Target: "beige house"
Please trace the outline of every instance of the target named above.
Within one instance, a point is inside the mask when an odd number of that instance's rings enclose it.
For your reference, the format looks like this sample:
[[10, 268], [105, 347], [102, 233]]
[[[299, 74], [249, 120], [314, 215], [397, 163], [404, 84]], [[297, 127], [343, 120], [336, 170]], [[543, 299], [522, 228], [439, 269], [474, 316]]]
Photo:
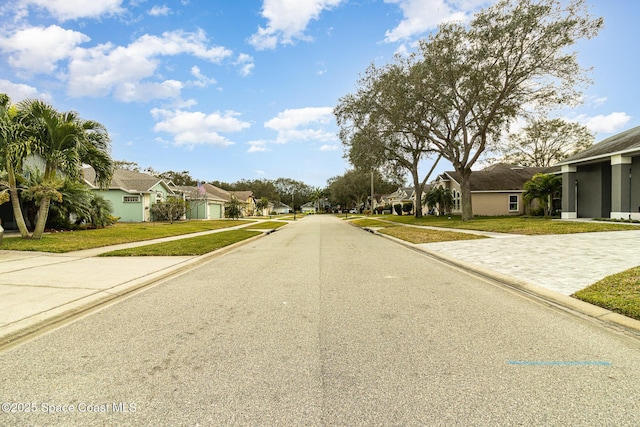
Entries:
[[[416, 193], [414, 187], [399, 187], [396, 191], [390, 194], [381, 195], [374, 198], [374, 210], [378, 205], [389, 206], [391, 209], [391, 213], [396, 214], [395, 207], [397, 204], [401, 208], [406, 203], [412, 203], [414, 207], [411, 212], [415, 212], [416, 200]], [[425, 194], [430, 190], [432, 184], [428, 184], [423, 187], [422, 197], [424, 198]], [[422, 204], [423, 213], [426, 213], [426, 206]]]
[[196, 186], [176, 186], [169, 184], [176, 194], [180, 194], [188, 203], [188, 207], [185, 215], [187, 219], [217, 219], [224, 218], [226, 200], [216, 194], [208, 193], [202, 185]]
[[261, 214], [256, 210], [256, 202], [252, 191], [228, 191], [208, 183], [203, 183], [201, 186], [207, 193], [223, 200], [227, 203], [233, 197], [235, 197], [243, 204], [241, 210], [244, 217]]
[[[524, 183], [530, 180], [536, 173], [549, 173], [555, 169], [538, 167], [524, 167], [499, 163], [478, 171], [473, 171], [470, 178], [471, 182], [471, 193], [473, 214], [480, 216], [491, 216], [522, 215], [528, 213], [528, 205], [523, 201]], [[453, 171], [441, 173], [432, 184], [436, 187], [443, 187], [449, 189], [453, 196], [452, 214], [461, 214], [460, 174]]]

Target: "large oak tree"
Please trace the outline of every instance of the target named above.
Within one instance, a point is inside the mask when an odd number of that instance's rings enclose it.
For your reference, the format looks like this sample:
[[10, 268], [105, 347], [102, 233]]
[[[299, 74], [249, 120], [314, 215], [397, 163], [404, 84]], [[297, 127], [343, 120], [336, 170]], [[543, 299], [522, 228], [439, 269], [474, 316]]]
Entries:
[[[370, 131], [359, 143], [373, 136], [380, 136], [384, 144], [389, 144], [389, 136], [412, 139], [437, 152], [450, 162], [461, 178], [462, 220], [473, 219], [470, 186], [471, 169], [487, 150], [496, 150], [498, 142], [516, 118], [530, 114], [535, 110], [545, 110], [579, 103], [581, 87], [589, 82], [585, 70], [578, 65], [576, 53], [569, 50], [577, 41], [596, 36], [604, 21], [590, 17], [585, 0], [562, 2], [555, 0], [502, 0], [495, 5], [479, 12], [468, 25], [458, 22], [441, 24], [436, 33], [421, 42], [417, 54], [390, 67], [397, 82], [386, 84], [387, 74], [375, 75], [376, 85], [365, 81], [367, 87], [380, 87], [381, 91], [368, 98], [375, 100], [369, 112], [364, 101], [357, 118], [349, 117], [352, 123], [369, 123], [372, 111], [377, 111], [380, 99], [393, 101], [383, 104], [388, 109], [396, 109], [403, 126], [382, 127], [394, 132], [383, 133], [377, 126], [361, 127]], [[340, 133], [348, 150], [352, 150], [359, 133]], [[390, 152], [379, 150], [379, 140], [374, 139], [367, 154], [375, 158]], [[338, 114], [338, 122], [344, 131], [345, 125]], [[390, 110], [384, 113], [389, 117], [396, 117]], [[363, 98], [361, 89], [354, 98]], [[410, 102], [400, 101], [405, 95]]]

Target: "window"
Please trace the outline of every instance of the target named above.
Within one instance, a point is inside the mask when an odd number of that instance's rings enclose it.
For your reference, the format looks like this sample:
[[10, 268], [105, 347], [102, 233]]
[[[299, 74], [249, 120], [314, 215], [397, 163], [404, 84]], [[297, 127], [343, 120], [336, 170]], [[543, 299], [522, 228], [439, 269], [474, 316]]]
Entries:
[[123, 202], [126, 203], [140, 203], [140, 196], [138, 195], [134, 195], [132, 196], [123, 196]]
[[453, 203], [452, 207], [453, 211], [460, 211], [461, 209], [461, 193], [458, 191], [454, 189], [452, 192]]
[[518, 195], [509, 195], [509, 211], [517, 211], [519, 210]]
[[156, 193], [156, 203], [159, 203], [163, 201], [163, 194], [161, 192], [157, 192], [159, 193]]

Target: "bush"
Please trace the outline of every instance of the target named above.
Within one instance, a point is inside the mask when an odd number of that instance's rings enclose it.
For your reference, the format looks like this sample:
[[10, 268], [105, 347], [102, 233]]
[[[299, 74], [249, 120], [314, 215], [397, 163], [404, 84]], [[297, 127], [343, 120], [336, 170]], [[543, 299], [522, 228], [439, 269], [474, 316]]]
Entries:
[[151, 208], [151, 213], [154, 219], [160, 221], [170, 221], [172, 222], [181, 218], [186, 214], [186, 203], [183, 199], [175, 197], [169, 197], [166, 201], [156, 202]]
[[530, 210], [529, 215], [532, 216], [544, 216], [545, 212], [543, 207], [537, 207], [539, 208], [534, 208]]
[[400, 205], [394, 205], [393, 208], [397, 215], [402, 216], [402, 206]]
[[409, 214], [413, 209], [413, 203], [409, 202], [405, 202], [402, 206], [402, 209], [404, 213]]

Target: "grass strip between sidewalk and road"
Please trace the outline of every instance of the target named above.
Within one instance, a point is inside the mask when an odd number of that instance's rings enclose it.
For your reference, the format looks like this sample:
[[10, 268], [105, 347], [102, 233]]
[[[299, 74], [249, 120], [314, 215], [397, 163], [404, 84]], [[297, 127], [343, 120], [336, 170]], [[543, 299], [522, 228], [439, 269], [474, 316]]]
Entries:
[[263, 222], [259, 222], [253, 225], [248, 226], [247, 229], [268, 230], [273, 229], [277, 229], [287, 224], [287, 223], [280, 222], [276, 221], [267, 221]]
[[206, 231], [216, 230], [245, 224], [249, 226], [254, 221], [238, 220], [198, 220], [196, 221], [183, 221], [171, 223], [165, 222], [130, 223], [117, 223], [106, 228], [59, 232], [60, 233], [46, 233], [40, 240], [22, 239], [18, 237], [12, 238], [4, 237], [0, 249], [5, 250], [35, 251], [60, 253], [133, 242], [142, 241]]
[[469, 240], [487, 238], [484, 236], [474, 235], [467, 233], [463, 233], [452, 231], [436, 230], [428, 229], [412, 226], [404, 226], [392, 224], [388, 222], [380, 221], [373, 219], [357, 219], [350, 222], [360, 227], [373, 228], [379, 233], [394, 237], [415, 244], [465, 240]]
[[412, 216], [383, 215], [375, 218], [409, 225], [430, 226], [448, 228], [526, 235], [572, 234], [576, 233], [633, 230], [640, 229], [638, 225], [600, 221], [577, 222], [540, 217], [524, 217], [518, 216], [508, 217], [504, 216], [498, 217], [477, 217], [469, 221], [462, 221], [460, 216], [454, 216], [450, 218], [446, 216], [426, 216], [418, 219]]
[[121, 249], [97, 255], [102, 257], [121, 256], [197, 256], [205, 254], [230, 245], [256, 236], [263, 233], [259, 231], [243, 230], [228, 230], [195, 237], [180, 239], [172, 241], [141, 246], [135, 248]]
[[640, 320], [640, 267], [636, 267], [631, 269], [609, 276], [584, 289], [577, 292], [572, 295], [573, 297], [581, 300], [629, 317]]

